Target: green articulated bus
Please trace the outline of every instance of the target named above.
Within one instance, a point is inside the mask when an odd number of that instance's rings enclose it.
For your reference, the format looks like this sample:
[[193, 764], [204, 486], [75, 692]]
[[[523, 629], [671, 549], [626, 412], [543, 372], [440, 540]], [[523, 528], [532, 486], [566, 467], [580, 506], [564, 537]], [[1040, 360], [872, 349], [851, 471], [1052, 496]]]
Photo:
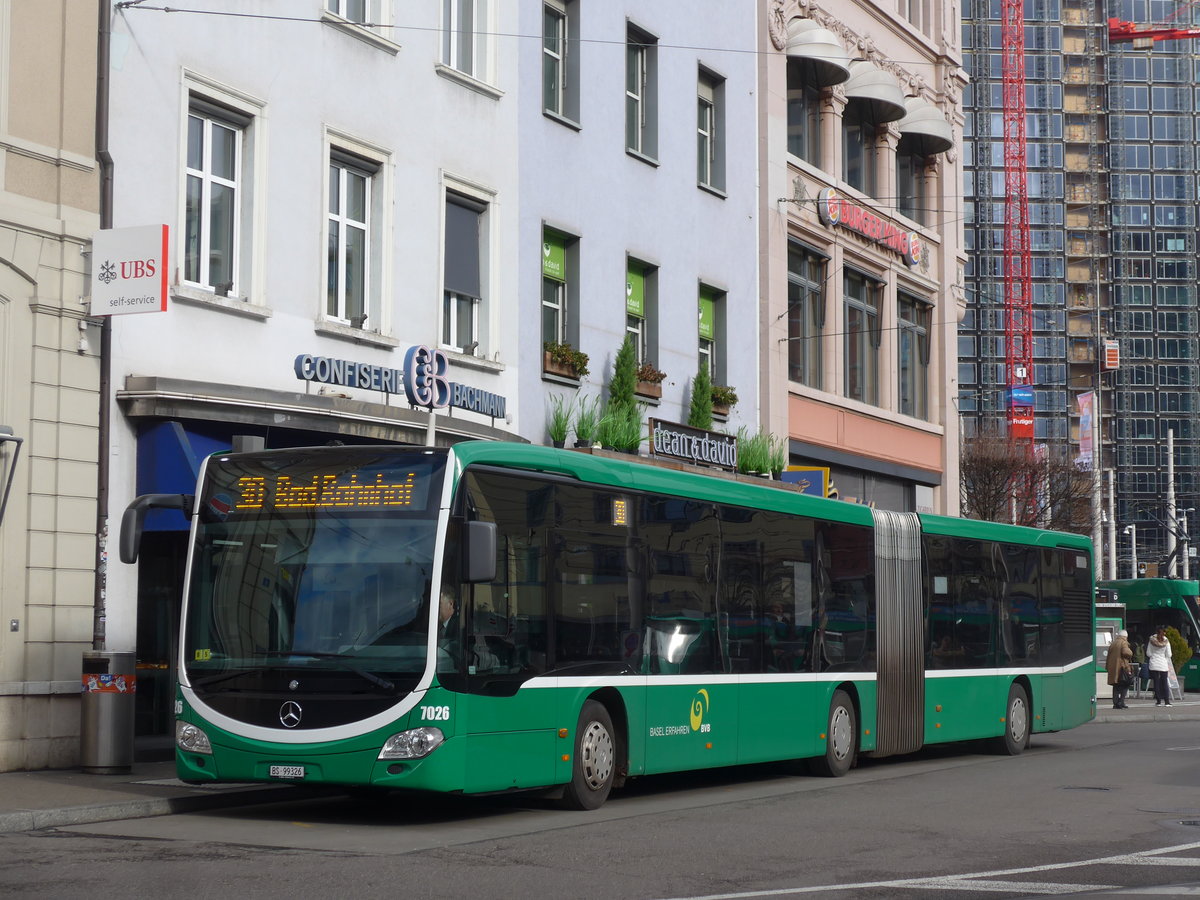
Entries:
[[176, 710], [177, 774], [188, 783], [277, 781], [477, 794], [536, 789], [554, 792], [568, 808], [596, 808], [629, 777], [803, 757], [822, 775], [844, 775], [861, 755], [907, 754], [933, 743], [991, 738], [1000, 752], [1021, 753], [1032, 733], [1076, 727], [1095, 716], [1091, 542], [1083, 537], [953, 518], [877, 511], [759, 482], [628, 457], [498, 442], [467, 442], [449, 448], [328, 447], [213, 455], [203, 466], [197, 496], [147, 495], [133, 501], [122, 524], [121, 559], [135, 561], [145, 509], [175, 505], [191, 516], [192, 538], [183, 605]]
[[1115, 591], [1117, 601], [1125, 606], [1126, 626], [1132, 644], [1144, 646], [1159, 625], [1176, 628], [1194, 653], [1179, 672], [1181, 684], [1185, 690], [1200, 691], [1200, 630], [1198, 626], [1200, 585], [1197, 581], [1165, 578], [1139, 578], [1099, 582], [1098, 587]]

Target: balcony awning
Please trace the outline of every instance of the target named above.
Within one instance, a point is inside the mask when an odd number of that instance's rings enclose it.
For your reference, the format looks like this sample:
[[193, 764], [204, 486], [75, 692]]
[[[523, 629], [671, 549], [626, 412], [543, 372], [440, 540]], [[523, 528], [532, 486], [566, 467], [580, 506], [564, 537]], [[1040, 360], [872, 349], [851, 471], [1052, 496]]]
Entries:
[[952, 127], [939, 109], [920, 97], [906, 98], [907, 115], [897, 123], [901, 134], [900, 149], [920, 155], [928, 156], [947, 151], [954, 146]]
[[787, 58], [801, 61], [810, 72], [815, 87], [827, 87], [845, 82], [850, 76], [850, 56], [834, 34], [811, 20], [802, 18], [794, 18], [788, 23], [786, 52]]
[[857, 60], [850, 63], [850, 76], [843, 87], [849, 100], [865, 103], [870, 109], [869, 117], [874, 124], [880, 125], [901, 119], [908, 113], [905, 104], [906, 98], [897, 81], [892, 75], [868, 61]]

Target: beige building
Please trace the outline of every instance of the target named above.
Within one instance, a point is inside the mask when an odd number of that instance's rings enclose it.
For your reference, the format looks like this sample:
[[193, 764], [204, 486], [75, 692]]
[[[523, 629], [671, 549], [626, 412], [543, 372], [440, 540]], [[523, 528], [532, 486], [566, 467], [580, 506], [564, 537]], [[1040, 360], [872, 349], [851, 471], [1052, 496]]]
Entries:
[[0, 493], [13, 477], [11, 491], [0, 525], [0, 771], [71, 766], [79, 761], [80, 652], [92, 646], [94, 597], [98, 419], [99, 333], [85, 318], [87, 248], [98, 223], [99, 181], [95, 159], [97, 4], [94, 0], [0, 0]]
[[774, 434], [788, 434], [791, 465], [827, 471], [839, 496], [893, 511], [958, 512], [958, 424], [955, 406], [957, 367], [956, 325], [962, 310], [963, 204], [961, 197], [962, 71], [957, 5], [941, 0], [858, 0], [836, 4], [818, 0], [766, 0], [766, 19], [760, 34], [762, 216], [760, 220], [762, 419]]

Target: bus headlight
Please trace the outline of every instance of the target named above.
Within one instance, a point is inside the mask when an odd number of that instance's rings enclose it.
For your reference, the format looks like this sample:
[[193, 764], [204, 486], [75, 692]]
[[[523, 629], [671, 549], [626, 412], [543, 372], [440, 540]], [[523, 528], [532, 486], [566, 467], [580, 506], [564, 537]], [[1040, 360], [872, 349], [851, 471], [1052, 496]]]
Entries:
[[176, 720], [176, 744], [182, 751], [212, 755], [213, 750], [206, 734], [199, 728], [192, 724]]
[[444, 742], [444, 733], [437, 727], [421, 727], [393, 735], [385, 742], [378, 756], [378, 760], [420, 759], [428, 755]]

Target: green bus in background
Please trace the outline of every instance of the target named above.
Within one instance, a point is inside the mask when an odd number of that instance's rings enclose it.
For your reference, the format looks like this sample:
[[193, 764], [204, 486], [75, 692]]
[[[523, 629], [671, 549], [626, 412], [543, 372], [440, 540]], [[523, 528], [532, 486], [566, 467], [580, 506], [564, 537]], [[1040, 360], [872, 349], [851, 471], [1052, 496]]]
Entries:
[[773, 760], [806, 759], [822, 775], [844, 775], [860, 753], [880, 757], [914, 752], [929, 744], [990, 737], [1001, 752], [1020, 754], [1034, 733], [1074, 727], [1095, 716], [1091, 542], [1085, 537], [937, 516], [884, 512], [717, 473], [656, 466], [632, 457], [507, 443], [468, 442], [450, 448], [328, 447], [213, 455], [203, 466], [196, 498], [147, 495], [131, 504], [122, 526], [121, 559], [135, 561], [145, 508], [182, 503], [193, 524], [183, 609], [176, 707], [177, 774], [187, 783], [275, 781], [478, 794], [536, 789], [554, 792], [570, 808], [596, 808], [630, 777]]
[[1149, 638], [1159, 626], [1176, 628], [1194, 653], [1178, 672], [1183, 690], [1200, 691], [1200, 630], [1198, 626], [1200, 585], [1197, 581], [1162, 578], [1139, 578], [1134, 579], [1103, 581], [1098, 584], [1099, 588], [1115, 591], [1118, 602], [1125, 606], [1126, 628], [1129, 633], [1131, 646], [1144, 648]]

